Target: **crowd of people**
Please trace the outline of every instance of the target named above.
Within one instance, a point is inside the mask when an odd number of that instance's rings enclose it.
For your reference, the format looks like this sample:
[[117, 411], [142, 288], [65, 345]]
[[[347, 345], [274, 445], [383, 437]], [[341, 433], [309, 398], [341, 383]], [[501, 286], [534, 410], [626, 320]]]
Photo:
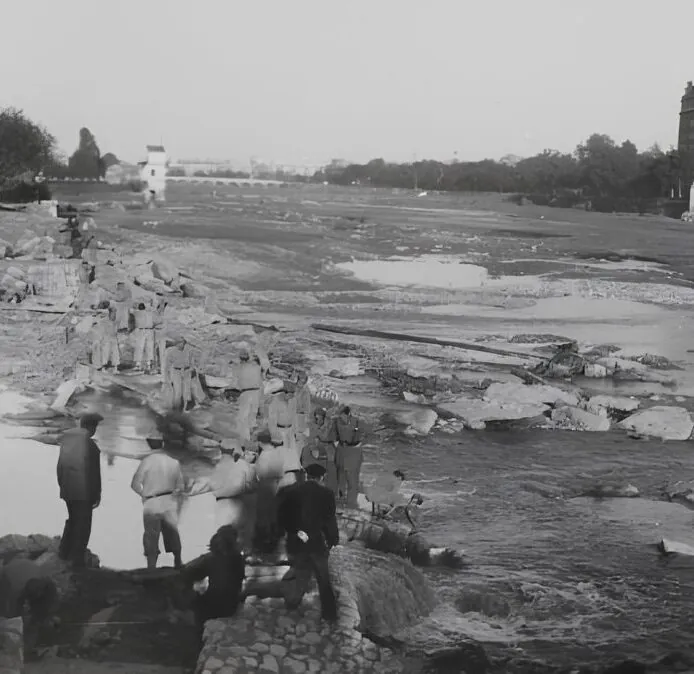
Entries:
[[[316, 460], [285, 474], [270, 432], [260, 432], [256, 450], [224, 452], [210, 476], [203, 480], [187, 480], [180, 462], [169, 453], [195, 429], [182, 415], [171, 414], [164, 420], [162, 448], [154, 451], [141, 460], [130, 484], [143, 502], [143, 548], [148, 568], [155, 569], [160, 553], [159, 542], [163, 539], [164, 551], [172, 554], [175, 568], [182, 568], [182, 547], [178, 521], [184, 499], [210, 490], [215, 496], [216, 533], [211, 542], [207, 562], [185, 573], [192, 584], [201, 574], [208, 579], [207, 588], [198, 600], [197, 612], [201, 620], [232, 614], [241, 599], [246, 557], [254, 550], [275, 551], [283, 538], [293, 570], [284, 581], [284, 596], [288, 607], [297, 606], [308, 589], [312, 575], [316, 576], [325, 619], [336, 619], [336, 604], [328, 572], [328, 552], [339, 540], [336, 516], [336, 490], [325, 485], [326, 467]], [[93, 438], [103, 417], [90, 412], [81, 417], [79, 427], [66, 432], [61, 443], [57, 474], [61, 497], [66, 503], [68, 517], [60, 543], [59, 556], [77, 569], [85, 567], [93, 513], [101, 501], [100, 450]], [[227, 560], [220, 568], [219, 556]]]
[[[284, 585], [287, 606], [296, 606], [309, 587], [311, 574], [317, 578], [325, 619], [335, 620], [336, 610], [328, 572], [328, 552], [338, 541], [336, 507], [357, 508], [364, 435], [363, 425], [346, 405], [331, 413], [323, 407], [314, 408], [305, 371], [264, 391], [267, 366], [248, 344], [241, 344], [231, 367], [233, 386], [238, 392], [234, 438], [222, 438], [196, 427], [184, 404], [189, 388], [187, 383], [192, 365], [187, 341], [181, 339], [164, 351], [163, 385], [171, 387], [167, 414], [158, 418], [162, 445], [141, 460], [132, 478], [131, 489], [143, 500], [143, 550], [148, 569], [155, 569], [161, 554], [160, 541], [178, 569], [183, 567], [179, 521], [185, 499], [205, 493], [214, 495], [216, 536], [210, 544], [211, 565], [224, 548], [230, 576], [220, 580], [220, 572], [207, 569], [208, 588], [200, 600], [200, 616], [219, 611], [220, 593], [224, 596], [225, 613], [232, 612], [241, 595], [243, 559], [252, 554], [275, 552], [283, 539], [293, 568]], [[58, 482], [68, 515], [60, 545], [59, 556], [76, 568], [85, 567], [93, 513], [101, 498], [100, 451], [93, 437], [103, 417], [90, 412], [81, 417], [79, 427], [66, 432], [61, 439], [58, 466]], [[179, 459], [191, 454], [185, 451], [211, 440], [219, 444], [221, 457], [206, 475], [186, 475]], [[115, 340], [119, 330], [130, 330], [133, 324], [127, 296], [110, 308]], [[152, 330], [153, 320], [135, 329]], [[197, 566], [191, 580], [202, 571]]]

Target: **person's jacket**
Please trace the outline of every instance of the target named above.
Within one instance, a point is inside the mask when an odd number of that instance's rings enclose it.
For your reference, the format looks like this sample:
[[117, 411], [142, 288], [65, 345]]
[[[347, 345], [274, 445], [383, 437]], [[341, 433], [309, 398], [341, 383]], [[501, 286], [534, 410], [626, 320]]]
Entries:
[[334, 431], [336, 439], [342, 444], [352, 446], [361, 442], [363, 438], [363, 431], [358, 418], [350, 415], [345, 421], [340, 415], [334, 420]]
[[86, 501], [93, 504], [99, 502], [101, 497], [101, 482], [100, 451], [98, 445], [89, 435], [88, 430], [81, 428], [76, 428], [67, 431], [63, 434], [60, 445], [60, 452], [57, 467], [57, 477], [60, 490], [60, 498], [66, 501]]
[[[301, 483], [296, 483], [282, 488], [278, 494], [278, 527], [280, 532], [287, 534], [287, 550], [288, 554], [311, 553], [323, 553], [339, 543], [339, 533], [336, 516], [336, 506], [334, 494], [330, 489], [312, 480]], [[297, 535], [300, 530], [308, 534], [308, 540], [304, 543]]]

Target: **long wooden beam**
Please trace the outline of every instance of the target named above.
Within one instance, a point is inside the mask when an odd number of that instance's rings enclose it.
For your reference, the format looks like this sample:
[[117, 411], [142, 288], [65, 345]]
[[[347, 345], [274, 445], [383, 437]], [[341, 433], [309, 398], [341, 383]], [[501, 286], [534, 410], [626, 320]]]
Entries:
[[441, 346], [452, 347], [504, 356], [529, 359], [548, 360], [543, 356], [522, 352], [510, 351], [482, 345], [451, 340], [445, 340], [403, 333], [388, 332], [377, 330], [327, 324], [312, 324], [311, 327], [316, 330], [334, 333], [402, 341], [407, 341]]

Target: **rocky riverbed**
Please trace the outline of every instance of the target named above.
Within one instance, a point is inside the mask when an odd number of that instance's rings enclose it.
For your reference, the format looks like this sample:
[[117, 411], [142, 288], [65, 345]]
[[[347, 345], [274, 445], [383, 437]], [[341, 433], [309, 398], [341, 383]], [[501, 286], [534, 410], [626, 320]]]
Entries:
[[[692, 430], [691, 293], [691, 234], [678, 222], [519, 209], [497, 204], [487, 212], [442, 196], [425, 201], [377, 192], [229, 193], [212, 198], [198, 188], [176, 188], [169, 205], [152, 214], [105, 207], [93, 214], [102, 244], [95, 285], [75, 299], [75, 311], [62, 316], [8, 308], [0, 337], [6, 382], [50, 404], [60, 383], [75, 378], [74, 362], [84, 357], [94, 300], [109, 295], [117, 279], [126, 279], [135, 293], [161, 293], [170, 300], [166, 328], [201, 346], [201, 368], [219, 388], [210, 388], [213, 398], [223, 391], [227, 356], [241, 339], [259, 343], [270, 353], [274, 376], [290, 376], [296, 367], [308, 368], [316, 399], [328, 404], [338, 399], [353, 405], [372, 427], [364, 480], [385, 469], [404, 466], [415, 489], [427, 498], [422, 525], [427, 536], [444, 545], [464, 548], [471, 568], [466, 574], [426, 573], [454, 610], [447, 622], [460, 635], [473, 636], [495, 656], [559, 666], [605, 661], [604, 642], [619, 643], [612, 655], [647, 660], [689, 641], [686, 632], [673, 631], [689, 612], [688, 572], [661, 567], [653, 547], [665, 534], [680, 541], [688, 538], [683, 505], [666, 503], [666, 485], [694, 469], [688, 442]], [[40, 227], [31, 214], [13, 214], [0, 221], [1, 237], [14, 244], [27, 227]], [[476, 596], [499, 595], [510, 609], [501, 613], [465, 600], [474, 581]], [[605, 506], [604, 496], [626, 495], [632, 485], [644, 506]], [[115, 431], [102, 445], [137, 456], [131, 442]], [[660, 596], [669, 596], [668, 611], [647, 611]], [[0, 265], [37, 264], [15, 258]], [[518, 596], [535, 597], [532, 611]], [[341, 331], [316, 330], [315, 325], [339, 327]], [[667, 594], [679, 582], [680, 597]]]

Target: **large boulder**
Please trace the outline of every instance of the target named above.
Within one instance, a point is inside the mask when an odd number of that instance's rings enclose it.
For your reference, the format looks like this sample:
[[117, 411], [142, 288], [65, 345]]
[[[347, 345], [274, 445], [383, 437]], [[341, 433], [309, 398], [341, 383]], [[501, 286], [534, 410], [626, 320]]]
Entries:
[[13, 249], [12, 245], [8, 242], [0, 238], [0, 259], [11, 257], [13, 254]]
[[396, 423], [405, 426], [407, 430], [420, 435], [427, 435], [431, 430], [439, 417], [433, 409], [425, 407], [417, 407], [417, 408], [406, 410], [400, 410], [392, 412], [392, 416]]
[[673, 484], [667, 486], [665, 496], [672, 502], [678, 503], [690, 509], [694, 510], [694, 480], [687, 481], [678, 481]]
[[520, 383], [492, 383], [487, 389], [484, 395], [484, 399], [501, 404], [536, 405], [554, 405], [561, 403], [573, 406], [577, 406], [579, 402], [579, 396], [556, 387], [542, 384], [536, 385], [528, 385]]
[[57, 547], [57, 540], [41, 534], [34, 534], [27, 536], [16, 534], [8, 534], [0, 538], [0, 562], [6, 563], [16, 555], [21, 553], [25, 553], [34, 558], [39, 556], [47, 551]]
[[174, 264], [169, 261], [162, 258], [157, 258], [151, 262], [151, 270], [154, 277], [162, 281], [166, 284], [169, 285], [179, 278], [179, 271]]
[[184, 298], [197, 298], [202, 299], [206, 298], [210, 295], [211, 291], [209, 287], [199, 283], [187, 280], [179, 285]]
[[24, 670], [23, 621], [21, 617], [5, 619], [0, 617], [0, 674], [21, 674]]
[[634, 412], [639, 408], [640, 404], [638, 399], [622, 396], [594, 395], [582, 405], [586, 410], [595, 414], [602, 414], [605, 410], [609, 416], [618, 416], [621, 414]]
[[487, 422], [532, 419], [543, 416], [550, 408], [543, 403], [531, 402], [499, 402], [467, 397], [463, 397], [451, 402], [437, 405], [437, 409], [442, 416], [454, 417], [462, 420], [466, 427], [475, 430], [481, 430], [485, 428]]
[[673, 406], [656, 406], [633, 414], [620, 422], [620, 428], [645, 436], [657, 437], [666, 440], [685, 440], [689, 439], [694, 429], [694, 424], [689, 413], [685, 408]]
[[654, 372], [645, 364], [625, 358], [609, 357], [597, 359], [596, 363], [605, 367], [608, 375], [624, 381], [639, 381], [657, 383], [668, 385], [673, 384], [673, 379], [658, 372]]

